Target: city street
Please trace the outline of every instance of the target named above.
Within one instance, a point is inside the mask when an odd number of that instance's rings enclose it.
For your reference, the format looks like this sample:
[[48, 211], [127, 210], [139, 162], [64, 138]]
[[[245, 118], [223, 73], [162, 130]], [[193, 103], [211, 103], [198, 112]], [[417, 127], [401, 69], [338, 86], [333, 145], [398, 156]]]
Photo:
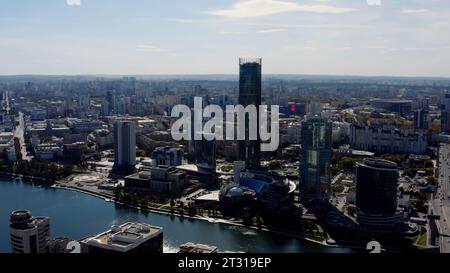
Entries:
[[19, 125], [16, 126], [16, 129], [14, 133], [15, 135], [19, 140], [21, 148], [22, 158], [23, 160], [30, 161], [32, 160], [32, 156], [29, 156], [27, 152], [25, 141], [25, 123], [24, 116], [22, 112], [20, 112], [19, 115]]
[[440, 235], [440, 245], [441, 253], [450, 253], [450, 227], [448, 219], [450, 219], [450, 204], [449, 200], [450, 192], [450, 144], [446, 144], [442, 143], [439, 150], [439, 188], [436, 195], [433, 199], [432, 204], [435, 216], [440, 214], [441, 218], [438, 224], [439, 231]]

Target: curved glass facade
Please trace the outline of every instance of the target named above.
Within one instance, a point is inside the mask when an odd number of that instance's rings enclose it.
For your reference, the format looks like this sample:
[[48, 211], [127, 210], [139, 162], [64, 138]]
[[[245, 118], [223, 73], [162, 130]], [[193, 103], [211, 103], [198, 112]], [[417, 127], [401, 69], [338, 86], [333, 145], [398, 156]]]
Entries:
[[397, 209], [397, 190], [399, 173], [396, 164], [392, 162], [381, 160], [366, 160], [363, 164], [359, 164], [357, 170], [356, 206], [362, 213], [386, 216], [391, 216], [395, 214]]

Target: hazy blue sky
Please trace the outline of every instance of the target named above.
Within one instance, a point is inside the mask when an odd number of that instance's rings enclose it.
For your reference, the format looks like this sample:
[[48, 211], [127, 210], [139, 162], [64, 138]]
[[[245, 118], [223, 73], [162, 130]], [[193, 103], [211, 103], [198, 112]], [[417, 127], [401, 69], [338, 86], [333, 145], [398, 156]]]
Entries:
[[235, 74], [238, 70], [238, 56], [263, 57], [263, 73], [359, 75], [450, 76], [450, 0], [126, 0], [0, 0], [0, 74], [203, 74], [218, 73]]

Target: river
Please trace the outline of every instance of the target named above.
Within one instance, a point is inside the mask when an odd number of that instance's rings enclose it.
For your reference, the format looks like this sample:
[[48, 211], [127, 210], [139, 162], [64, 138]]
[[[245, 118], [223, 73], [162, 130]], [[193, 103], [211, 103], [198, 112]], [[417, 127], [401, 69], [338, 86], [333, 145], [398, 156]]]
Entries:
[[189, 219], [146, 212], [111, 203], [92, 196], [77, 192], [50, 188], [26, 182], [14, 182], [10, 179], [0, 178], [0, 252], [10, 252], [10, 241], [9, 218], [11, 212], [15, 210], [24, 209], [30, 210], [34, 216], [50, 216], [51, 238], [62, 237], [67, 237], [78, 240], [104, 231], [115, 225], [131, 221], [147, 223], [164, 228], [164, 252], [176, 252], [179, 245], [188, 242], [200, 243], [218, 246], [221, 250], [257, 253], [305, 253], [309, 252], [318, 253], [343, 253], [351, 252], [351, 250], [342, 248], [329, 248], [319, 245], [267, 232], [253, 230], [244, 228]]

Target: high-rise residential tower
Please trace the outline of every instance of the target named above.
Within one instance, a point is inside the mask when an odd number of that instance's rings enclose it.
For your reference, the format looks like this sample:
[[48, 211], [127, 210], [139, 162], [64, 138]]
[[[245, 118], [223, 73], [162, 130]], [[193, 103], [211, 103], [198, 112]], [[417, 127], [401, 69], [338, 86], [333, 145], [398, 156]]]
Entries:
[[136, 131], [134, 122], [122, 121], [117, 121], [114, 126], [114, 156], [115, 154], [114, 168], [117, 170], [126, 172], [134, 170], [136, 162]]
[[427, 109], [416, 109], [414, 112], [414, 129], [417, 130], [428, 130], [429, 128], [429, 110]]
[[33, 217], [29, 211], [22, 210], [20, 211], [15, 211], [11, 214], [10, 218], [11, 240], [12, 253], [45, 253], [50, 234], [50, 229], [49, 218], [45, 217]]
[[429, 105], [430, 103], [429, 98], [423, 97], [418, 97], [417, 99], [413, 101], [414, 119], [414, 128], [416, 131], [419, 130], [425, 130], [425, 131], [429, 129], [430, 115], [429, 116], [430, 109]]
[[[261, 101], [262, 75], [262, 60], [258, 58], [254, 59], [241, 58], [239, 61], [240, 68], [239, 85], [239, 104], [245, 107], [250, 105], [254, 105], [258, 111]], [[249, 128], [250, 128], [248, 115], [246, 115], [245, 140], [239, 142], [239, 153], [242, 161], [246, 161], [246, 169], [260, 169], [260, 160], [261, 142], [258, 134], [257, 140], [249, 140]], [[257, 124], [256, 128], [259, 128], [259, 112], [257, 118]]]
[[330, 168], [331, 170], [332, 147], [332, 124], [325, 119], [317, 116], [310, 117], [303, 121], [301, 128], [301, 136], [302, 146], [300, 160], [300, 199], [306, 203], [319, 201], [320, 202], [327, 202], [330, 197], [331, 177]]

